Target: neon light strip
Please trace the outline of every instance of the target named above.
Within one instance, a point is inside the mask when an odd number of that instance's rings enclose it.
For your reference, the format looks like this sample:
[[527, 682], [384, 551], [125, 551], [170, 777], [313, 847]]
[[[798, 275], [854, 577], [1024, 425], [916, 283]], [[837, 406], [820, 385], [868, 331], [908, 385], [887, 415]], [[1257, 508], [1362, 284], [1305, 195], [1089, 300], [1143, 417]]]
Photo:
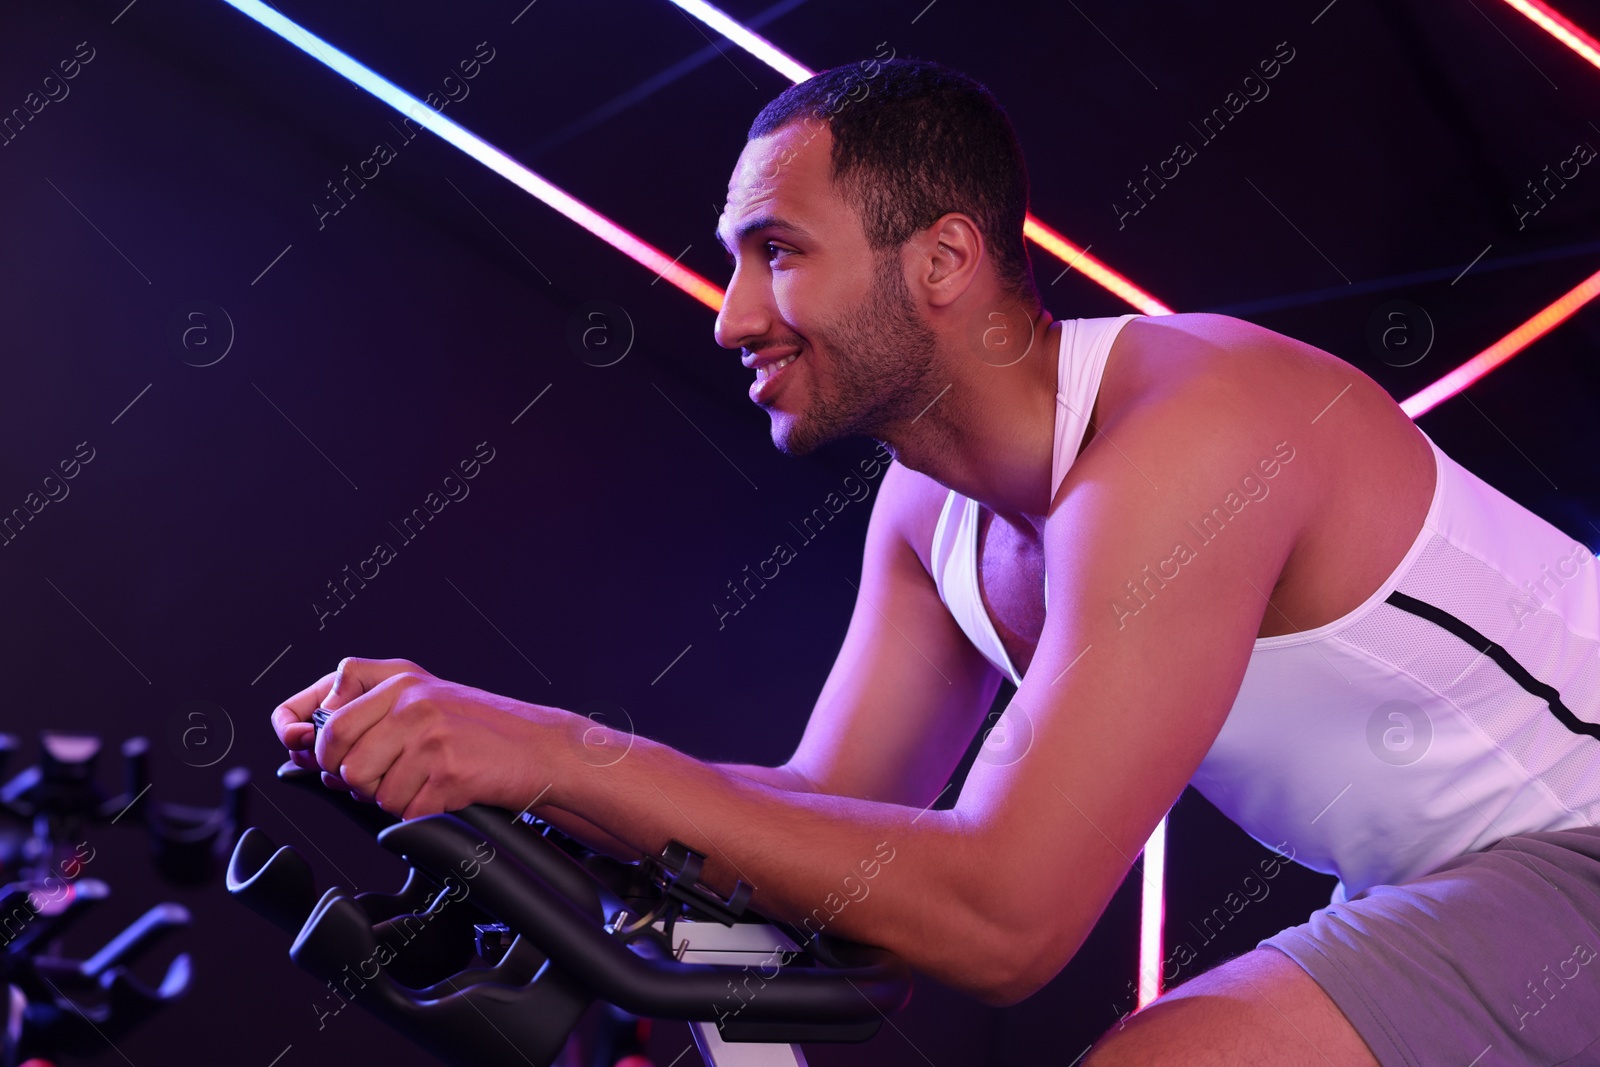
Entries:
[[713, 310], [721, 310], [723, 290], [580, 201], [338, 49], [290, 21], [260, 0], [223, 0], [236, 9], [422, 126], [439, 136]]
[[1600, 69], [1600, 43], [1542, 0], [1506, 0], [1507, 4], [1528, 18], [1592, 65]]
[[1597, 271], [1488, 348], [1400, 404], [1402, 409], [1414, 419], [1463, 390], [1574, 314], [1580, 308], [1600, 294], [1600, 271]]
[[[1600, 273], [1590, 277], [1491, 346], [1401, 403], [1402, 409], [1414, 419], [1461, 391], [1510, 358], [1564, 320], [1595, 296]], [[1600, 69], [1600, 43], [1541, 0], [1504, 0], [1512, 7], [1591, 64]]]
[[1154, 316], [1174, 314], [1172, 309], [1096, 258], [1029, 213], [1025, 218], [1024, 234], [1072, 268], [1079, 270], [1091, 279], [1145, 314]]
[[[1029, 213], [1025, 219], [1024, 233], [1047, 251], [1145, 314], [1154, 315], [1173, 314], [1172, 309]], [[815, 72], [796, 61], [766, 39], [703, 0], [669, 0], [677, 7], [701, 21], [796, 83], [809, 79]]]
[[1164, 909], [1164, 878], [1167, 817], [1163, 816], [1145, 846], [1143, 856], [1145, 887], [1141, 902], [1140, 937], [1137, 1008], [1141, 1009], [1160, 995], [1162, 982]]
[[704, 23], [796, 84], [809, 78], [815, 73], [763, 37], [739, 23], [724, 12], [703, 0], [671, 0], [676, 6]]

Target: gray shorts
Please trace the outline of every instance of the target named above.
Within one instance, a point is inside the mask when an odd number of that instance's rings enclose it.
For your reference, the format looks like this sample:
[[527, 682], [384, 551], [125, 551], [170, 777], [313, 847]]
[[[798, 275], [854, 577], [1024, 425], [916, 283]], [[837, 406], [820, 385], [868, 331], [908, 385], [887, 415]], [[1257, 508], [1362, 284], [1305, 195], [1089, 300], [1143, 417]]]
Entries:
[[1486, 1067], [1600, 1064], [1600, 827], [1512, 835], [1481, 851], [1457, 857], [1431, 873], [1401, 885], [1382, 885], [1314, 912], [1306, 922], [1259, 942], [1286, 953], [1320, 985], [1352, 1024], [1383, 1067]]

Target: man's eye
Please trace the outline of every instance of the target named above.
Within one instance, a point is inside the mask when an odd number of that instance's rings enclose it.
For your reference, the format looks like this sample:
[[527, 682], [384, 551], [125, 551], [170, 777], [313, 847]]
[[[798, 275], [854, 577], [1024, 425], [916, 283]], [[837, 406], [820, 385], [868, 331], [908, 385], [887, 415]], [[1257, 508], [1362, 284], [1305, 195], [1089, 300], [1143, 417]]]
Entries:
[[763, 248], [769, 261], [783, 254], [787, 253], [791, 250], [776, 245], [770, 242], [764, 244]]

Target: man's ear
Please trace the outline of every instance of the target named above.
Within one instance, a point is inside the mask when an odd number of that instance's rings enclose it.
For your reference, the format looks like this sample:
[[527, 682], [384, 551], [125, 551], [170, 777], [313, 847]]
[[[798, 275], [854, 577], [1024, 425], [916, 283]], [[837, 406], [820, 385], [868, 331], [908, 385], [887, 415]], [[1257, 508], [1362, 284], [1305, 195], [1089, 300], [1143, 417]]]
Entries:
[[911, 239], [920, 261], [915, 280], [924, 288], [923, 298], [932, 306], [947, 306], [953, 303], [970, 287], [985, 256], [986, 248], [981, 232], [970, 217], [962, 213], [952, 212], [944, 215]]

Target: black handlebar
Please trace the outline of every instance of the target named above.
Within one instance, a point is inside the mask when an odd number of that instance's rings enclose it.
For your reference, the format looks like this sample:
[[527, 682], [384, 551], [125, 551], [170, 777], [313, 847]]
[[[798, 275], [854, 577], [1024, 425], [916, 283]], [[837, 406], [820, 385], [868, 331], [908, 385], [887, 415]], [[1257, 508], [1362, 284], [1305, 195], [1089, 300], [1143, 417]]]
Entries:
[[[413, 868], [401, 892], [348, 894], [335, 887], [316, 899], [310, 867], [293, 847], [279, 848], [255, 827], [240, 837], [227, 873], [228, 892], [296, 937], [289, 954], [300, 966], [331, 982], [359, 985], [349, 996], [448, 1063], [489, 1067], [550, 1063], [593, 1000], [600, 999], [638, 1016], [716, 1023], [724, 1042], [862, 1041], [875, 1033], [886, 1015], [903, 1007], [910, 998], [910, 970], [904, 962], [882, 950], [819, 936], [807, 945], [793, 928], [771, 925], [795, 936], [766, 941], [801, 948], [753, 952], [746, 966], [680, 961], [682, 942], [672, 942], [675, 920], [680, 930], [767, 919], [743, 913], [748, 886], [724, 902], [696, 882], [703, 857], [674, 841], [661, 859], [628, 864], [594, 854], [538, 820], [484, 804], [405, 821], [320, 784], [318, 775], [290, 763], [279, 768], [280, 780], [309, 788], [341, 808]], [[515, 938], [495, 966], [473, 966], [472, 930], [498, 929]]]
[[[857, 949], [860, 965], [846, 968], [800, 967], [777, 970], [758, 995], [745, 1002], [729, 991], [728, 980], [752, 973], [749, 967], [685, 963], [640, 955], [604, 930], [596, 913], [583, 908], [518, 859], [516, 855], [544, 849], [549, 866], [564, 865], [581, 874], [582, 868], [537, 835], [524, 834], [519, 847], [510, 843], [511, 834], [483, 830], [500, 820], [501, 810], [478, 805], [466, 820], [454, 813], [409, 820], [378, 834], [384, 847], [428, 869], [446, 869], [485, 842], [505, 854], [497, 861], [481, 866], [472, 891], [484, 909], [537, 945], [551, 960], [608, 1001], [636, 1015], [664, 1018], [713, 1020], [734, 1013], [747, 1023], [826, 1020], [844, 1023], [876, 1020], [904, 1006], [909, 994], [909, 968], [890, 953], [862, 946]], [[516, 832], [509, 812], [503, 812], [506, 829]], [[585, 888], [592, 894], [598, 885], [591, 879]]]

